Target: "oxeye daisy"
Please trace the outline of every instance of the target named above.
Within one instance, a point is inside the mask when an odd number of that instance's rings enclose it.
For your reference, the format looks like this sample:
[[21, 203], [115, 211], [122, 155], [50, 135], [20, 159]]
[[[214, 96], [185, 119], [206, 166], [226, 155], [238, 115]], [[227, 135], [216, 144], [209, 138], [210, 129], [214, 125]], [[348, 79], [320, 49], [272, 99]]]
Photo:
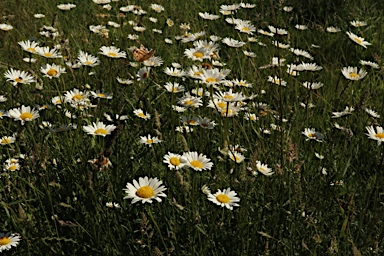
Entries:
[[228, 155], [230, 159], [237, 163], [239, 163], [243, 162], [245, 158], [244, 155], [240, 154], [242, 153], [236, 152], [229, 152]]
[[37, 46], [36, 51], [37, 54], [46, 58], [62, 58], [62, 56], [59, 51], [55, 48], [51, 49], [48, 47], [38, 47]]
[[13, 28], [13, 26], [8, 24], [3, 24], [5, 23], [1, 24], [0, 25], [0, 30], [7, 31], [14, 29]]
[[135, 108], [134, 113], [136, 116], [145, 120], [149, 120], [151, 116], [149, 115], [151, 114], [145, 113], [144, 112], [142, 109], [136, 109]]
[[268, 28], [272, 33], [280, 35], [287, 35], [288, 33], [285, 29], [277, 28], [274, 27], [270, 25], [269, 24]]
[[87, 92], [83, 92], [79, 90], [76, 88], [73, 89], [73, 90], [65, 92], [64, 97], [64, 101], [68, 103], [77, 103], [87, 101], [89, 101], [89, 93]]
[[269, 76], [268, 78], [268, 82], [272, 82], [271, 83], [283, 86], [286, 86], [287, 84], [287, 82], [281, 79], [276, 76], [275, 77]]
[[186, 49], [184, 53], [185, 56], [194, 61], [196, 60], [198, 61], [202, 61], [205, 59], [210, 59], [210, 53], [207, 49], [203, 48], [192, 48], [190, 49]]
[[273, 174], [272, 169], [267, 166], [266, 164], [263, 164], [259, 161], [256, 162], [256, 167], [259, 172], [266, 176], [271, 176]]
[[176, 170], [183, 168], [187, 163], [186, 159], [181, 155], [168, 152], [163, 158], [163, 163], [168, 164], [168, 168], [171, 170], [175, 169]]
[[164, 86], [165, 89], [169, 92], [174, 93], [183, 92], [185, 89], [183, 85], [179, 85], [179, 83], [177, 83], [167, 82]]
[[236, 29], [243, 33], [249, 34], [251, 35], [252, 33], [256, 31], [256, 27], [252, 24], [251, 25], [250, 21], [245, 21], [241, 20], [237, 22], [236, 23], [235, 29]]
[[83, 126], [83, 130], [89, 134], [92, 135], [97, 136], [101, 136], [105, 137], [106, 135], [110, 135], [112, 131], [113, 131], [117, 128], [116, 127], [115, 125], [106, 125], [102, 122], [96, 122], [98, 123], [93, 122], [92, 125]]
[[77, 5], [73, 4], [67, 3], [69, 4], [61, 4], [57, 5], [57, 8], [61, 10], [69, 10], [76, 7], [76, 6]]
[[79, 62], [80, 63], [84, 66], [88, 66], [92, 67], [96, 66], [100, 64], [100, 62], [98, 58], [80, 50], [79, 53], [78, 58], [77, 58]]
[[303, 85], [305, 88], [312, 90], [316, 90], [322, 87], [323, 87], [323, 83], [319, 82], [304, 82]]
[[22, 47], [23, 50], [28, 52], [31, 53], [35, 54], [37, 50], [35, 50], [39, 47], [37, 42], [35, 41], [28, 40], [26, 41], [21, 41], [17, 43]]
[[152, 137], [149, 133], [147, 136], [140, 136], [140, 140], [139, 143], [147, 145], [150, 147], [152, 147], [153, 144], [156, 144], [162, 142], [157, 136]]
[[324, 137], [321, 133], [317, 132], [316, 131], [314, 128], [310, 129], [311, 128], [305, 128], [304, 132], [301, 133], [307, 137], [306, 141], [311, 140], [315, 140], [319, 142], [323, 142], [322, 141]]
[[146, 175], [144, 178], [140, 177], [138, 182], [135, 180], [133, 180], [133, 184], [127, 182], [126, 189], [123, 189], [127, 195], [122, 199], [133, 199], [132, 204], [137, 202], [148, 203], [152, 203], [154, 199], [159, 202], [162, 201], [161, 197], [166, 197], [165, 193], [162, 192], [168, 189], [163, 186], [161, 181], [156, 178], [148, 178]]
[[4, 136], [1, 138], [0, 139], [0, 145], [5, 145], [14, 143], [16, 140], [16, 134], [12, 135], [14, 136]]
[[146, 80], [148, 77], [150, 73], [151, 68], [149, 67], [144, 67], [140, 69], [137, 74], [137, 81], [141, 82]]
[[12, 158], [5, 160], [4, 169], [3, 167], [4, 171], [11, 171], [11, 172], [19, 170], [21, 166], [20, 165], [18, 159]]
[[12, 247], [16, 247], [21, 239], [21, 238], [18, 234], [2, 233], [0, 231], [0, 252], [2, 252], [11, 249]]
[[199, 118], [199, 123], [200, 127], [204, 128], [205, 129], [213, 129], [216, 125], [215, 121], [213, 121], [210, 119], [205, 117], [203, 118]]
[[209, 70], [202, 69], [203, 73], [200, 76], [200, 80], [201, 78], [202, 82], [209, 86], [218, 84], [226, 77], [218, 71], [218, 69], [207, 69]]
[[119, 50], [121, 49], [114, 46], [106, 47], [108, 46], [102, 46], [100, 49], [99, 55], [100, 54], [101, 54], [111, 58], [126, 58], [126, 52], [122, 51]]
[[24, 71], [16, 70], [11, 68], [11, 69], [5, 72], [4, 75], [7, 80], [11, 82], [13, 86], [17, 86], [19, 84], [29, 84], [35, 82], [37, 82], [36, 81], [33, 76]]
[[59, 65], [57, 65], [53, 63], [51, 66], [51, 64], [47, 64], [44, 66], [40, 68], [41, 73], [45, 74], [44, 75], [44, 77], [48, 77], [50, 79], [54, 78], [58, 78], [62, 73], [66, 73], [65, 70], [65, 68]]
[[236, 48], [244, 46], [247, 43], [239, 41], [232, 38], [229, 38], [227, 37], [223, 39], [222, 42], [228, 46]]
[[352, 67], [348, 66], [350, 67], [344, 67], [341, 71], [345, 78], [356, 81], [361, 79], [365, 77], [367, 74], [367, 73], [364, 69], [360, 69], [358, 73], [357, 67]]
[[367, 23], [363, 21], [353, 20], [355, 21], [351, 21], [350, 24], [355, 27], [358, 27], [367, 26]]
[[33, 108], [32, 110], [30, 106], [25, 107], [27, 106], [22, 105], [21, 108], [15, 108], [8, 111], [8, 114], [10, 118], [14, 118], [15, 121], [21, 121], [21, 123], [23, 126], [25, 122], [34, 120], [35, 119], [39, 117], [39, 112]]
[[238, 196], [237, 198], [237, 193], [229, 188], [221, 190], [219, 189], [217, 192], [213, 194], [208, 194], [208, 200], [222, 207], [226, 207], [227, 209], [232, 210], [234, 206], [239, 206], [238, 202], [240, 202], [240, 198]]
[[336, 33], [341, 31], [341, 29], [337, 27], [329, 26], [331, 27], [327, 27], [326, 30], [327, 32], [332, 33]]
[[369, 61], [362, 60], [361, 59], [359, 63], [362, 65], [369, 66], [375, 69], [380, 69], [380, 65], [379, 67], [378, 63]]
[[220, 16], [218, 15], [210, 14], [207, 12], [204, 13], [200, 12], [199, 11], [199, 16], [204, 19], [209, 20], [215, 20], [220, 18]]
[[380, 126], [376, 126], [376, 132], [375, 129], [373, 126], [368, 126], [370, 127], [366, 127], [366, 129], [368, 133], [366, 134], [370, 139], [377, 140], [378, 145], [380, 145], [384, 140], [384, 131], [382, 127]]
[[369, 114], [371, 116], [375, 118], [380, 118], [380, 116], [377, 112], [373, 110], [368, 108], [364, 108], [365, 112]]
[[209, 158], [202, 154], [198, 154], [197, 152], [187, 152], [183, 154], [183, 159], [184, 157], [187, 162], [187, 165], [196, 171], [209, 170], [213, 167], [213, 163], [212, 162], [211, 163]]
[[182, 77], [186, 74], [184, 70], [176, 68], [170, 67], [172, 68], [166, 67], [164, 70], [165, 73], [170, 76], [178, 77]]
[[179, 104], [183, 106], [188, 108], [191, 107], [198, 108], [203, 105], [203, 102], [201, 98], [193, 96], [188, 93], [186, 93], [185, 96], [181, 97], [178, 101], [178, 105]]
[[153, 10], [158, 13], [162, 12], [163, 10], [164, 12], [164, 7], [160, 5], [156, 4], [151, 4], [151, 6], [150, 6], [152, 10]]
[[351, 40], [365, 48], [367, 48], [367, 46], [372, 45], [369, 42], [365, 41], [365, 39], [354, 34], [355, 33], [349, 32], [348, 31], [346, 32], [349, 37]]

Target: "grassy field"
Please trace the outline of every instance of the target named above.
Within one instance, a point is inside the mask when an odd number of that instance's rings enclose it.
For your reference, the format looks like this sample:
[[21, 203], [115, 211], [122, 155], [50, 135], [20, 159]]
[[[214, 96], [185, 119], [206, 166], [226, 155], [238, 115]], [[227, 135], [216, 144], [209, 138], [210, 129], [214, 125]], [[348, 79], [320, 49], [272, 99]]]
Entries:
[[3, 167], [0, 173], [0, 255], [9, 255], [323, 255], [384, 255], [384, 206], [383, 129], [384, 101], [383, 65], [384, 3], [366, 0], [324, 1], [249, 1], [249, 5], [222, 1], [113, 1], [104, 4], [89, 0], [73, 0], [69, 6], [63, 1], [1, 0], [0, 5], [0, 67], [1, 75], [0, 106], [0, 160]]

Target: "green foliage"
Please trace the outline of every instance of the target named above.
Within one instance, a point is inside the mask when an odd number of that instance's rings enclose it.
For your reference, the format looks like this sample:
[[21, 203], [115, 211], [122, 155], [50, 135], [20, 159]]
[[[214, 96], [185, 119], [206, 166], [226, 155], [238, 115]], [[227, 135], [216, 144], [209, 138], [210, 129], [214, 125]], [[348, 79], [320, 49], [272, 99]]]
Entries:
[[[383, 253], [384, 227], [382, 218], [384, 189], [383, 148], [366, 136], [366, 126], [381, 125], [381, 119], [369, 116], [363, 109], [374, 109], [383, 117], [383, 75], [382, 18], [384, 13], [381, 1], [292, 1], [293, 12], [283, 12], [284, 1], [257, 1], [254, 9], [239, 9], [232, 17], [250, 21], [258, 29], [268, 30], [268, 25], [286, 29], [290, 35], [269, 37], [254, 33], [261, 44], [248, 42], [247, 35], [239, 32], [225, 21], [226, 15], [212, 21], [200, 18], [198, 12], [218, 13], [224, 1], [156, 1], [166, 9], [156, 14], [147, 2], [130, 1], [149, 13], [142, 16], [119, 12], [119, 8], [127, 5], [126, 1], [111, 2], [112, 9], [108, 11], [89, 0], [72, 1], [77, 7], [69, 11], [61, 11], [56, 6], [60, 1], [2, 0], [0, 4], [1, 23], [12, 24], [13, 30], [0, 32], [0, 72], [4, 73], [11, 68], [27, 71], [37, 77], [44, 89], [35, 88], [35, 84], [14, 86], [1, 76], [2, 92], [9, 100], [1, 103], [1, 109], [7, 110], [22, 106], [51, 105], [39, 111], [40, 117], [24, 124], [6, 117], [0, 119], [1, 136], [10, 136], [17, 132], [15, 144], [1, 145], [1, 164], [10, 158], [25, 154], [20, 160], [20, 171], [0, 171], [0, 229], [20, 234], [22, 239], [18, 247], [5, 251], [4, 255], [278, 255], [379, 255]], [[200, 86], [194, 79], [170, 77], [163, 70], [178, 61], [185, 69], [198, 62], [189, 60], [183, 52], [193, 44], [175, 40], [175, 36], [183, 35], [179, 23], [190, 23], [190, 33], [207, 32], [201, 39], [208, 40], [210, 35], [233, 38], [247, 43], [243, 48], [231, 48], [220, 42], [220, 59], [231, 72], [227, 79], [245, 79], [254, 87], [238, 89], [245, 95], [256, 95], [255, 99], [248, 100], [248, 113], [256, 113], [259, 119], [255, 122], [244, 119], [244, 110], [235, 118], [222, 117], [215, 109], [205, 108], [210, 98], [204, 97], [204, 107], [189, 109], [186, 115], [208, 117], [218, 124], [212, 131], [196, 126], [191, 134], [175, 132], [183, 114], [171, 109], [183, 94], [171, 94], [162, 87], [167, 82], [179, 82], [189, 91]], [[144, 176], [160, 178], [168, 189], [162, 203], [144, 204], [123, 200], [126, 183]], [[205, 155], [214, 163], [212, 170], [195, 171], [191, 168], [168, 170], [162, 159], [167, 152], [181, 153], [194, 150]], [[92, 99], [96, 107], [81, 111], [64, 104], [60, 107], [52, 105], [51, 99], [74, 89], [114, 93], [112, 99]], [[134, 61], [130, 48], [141, 44], [153, 49], [164, 61], [163, 66], [152, 68], [148, 79], [143, 82], [136, 81], [137, 68], [129, 64]], [[20, 48], [18, 41], [38, 40], [41, 46], [60, 46], [63, 59], [49, 59], [36, 55], [36, 63], [23, 62], [22, 58], [31, 56]], [[213, 191], [230, 187], [240, 198], [240, 206], [231, 211], [211, 203], [200, 189], [205, 183]], [[296, 77], [288, 75], [285, 67], [261, 67], [270, 64], [272, 57], [286, 58], [285, 63], [313, 62], [323, 67], [320, 72], [305, 71]], [[346, 80], [341, 73], [341, 67], [358, 66], [361, 59], [379, 62], [380, 70], [369, 69], [367, 77], [358, 81]], [[87, 135], [81, 127], [97, 121], [117, 125], [116, 131], [105, 137]], [[65, 62], [75, 63], [80, 49], [100, 58], [100, 65], [93, 67], [69, 68]], [[237, 164], [218, 151], [237, 144], [247, 149], [244, 162]], [[48, 63], [66, 66], [66, 73], [54, 79], [44, 78], [39, 69]], [[112, 59], [99, 54], [100, 47], [112, 45], [127, 52], [127, 59]], [[310, 52], [315, 59], [311, 61], [272, 45], [273, 40]], [[109, 20], [121, 24], [119, 28], [108, 27], [109, 37], [90, 32], [89, 25], [106, 25]], [[267, 164], [274, 172], [273, 176], [253, 175], [257, 160]], [[352, 31], [372, 44], [365, 49], [348, 39], [345, 31]], [[302, 133], [305, 128], [314, 128], [325, 136], [323, 141], [308, 140]], [[158, 136], [163, 141], [150, 147], [138, 143], [140, 136]], [[39, 34], [43, 25], [56, 27], [60, 35], [53, 39]], [[317, 90], [308, 90], [301, 85], [305, 81], [321, 81], [325, 86]], [[333, 120], [332, 112], [343, 111], [346, 105], [356, 109], [349, 115]], [[93, 159], [102, 161], [107, 156], [113, 165], [107, 169], [88, 162]], [[150, 120], [142, 120], [132, 113], [139, 107], [152, 115]], [[288, 82], [286, 87], [267, 82], [268, 76], [278, 76]], [[356, 19], [367, 21], [370, 26], [353, 28], [349, 22]], [[132, 20], [147, 28], [143, 33], [136, 32], [128, 23]], [[105, 112], [112, 117], [127, 115], [127, 120], [106, 121]], [[119, 84], [115, 77], [133, 79], [131, 86]], [[327, 26], [339, 26], [343, 32], [325, 33]], [[105, 202], [118, 202], [122, 208], [107, 208]], [[297, 23], [307, 25], [309, 30], [301, 31], [294, 28]], [[245, 57], [243, 50], [255, 52], [256, 58]], [[138, 41], [128, 40], [128, 34], [140, 34]], [[78, 129], [56, 128], [70, 123], [76, 125]], [[260, 101], [270, 106], [265, 110], [254, 105]], [[71, 119], [65, 116], [66, 109], [78, 117]], [[49, 121], [54, 127], [50, 129], [43, 127], [43, 121]], [[46, 18], [34, 19], [34, 13], [44, 13]], [[174, 26], [166, 25], [167, 18], [174, 21]], [[174, 44], [165, 44], [165, 38], [170, 38]], [[324, 159], [315, 158], [315, 152], [323, 155]], [[157, 17], [157, 23], [150, 22], [149, 17]], [[345, 128], [341, 130], [335, 128], [335, 122]], [[162, 34], [152, 32], [153, 28], [162, 30]], [[220, 90], [229, 91], [223, 85]]]

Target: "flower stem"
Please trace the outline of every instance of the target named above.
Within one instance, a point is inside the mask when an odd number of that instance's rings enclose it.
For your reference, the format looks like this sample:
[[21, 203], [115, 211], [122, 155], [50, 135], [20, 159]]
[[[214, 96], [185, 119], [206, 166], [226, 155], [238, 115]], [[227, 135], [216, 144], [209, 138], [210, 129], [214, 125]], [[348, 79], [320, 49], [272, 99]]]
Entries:
[[153, 214], [150, 207], [147, 207], [147, 210], [151, 220], [155, 226], [156, 229], [159, 234], [160, 237], [166, 252], [166, 255], [168, 255], [168, 249], [166, 245], [162, 235], [159, 227], [157, 223], [154, 218]]

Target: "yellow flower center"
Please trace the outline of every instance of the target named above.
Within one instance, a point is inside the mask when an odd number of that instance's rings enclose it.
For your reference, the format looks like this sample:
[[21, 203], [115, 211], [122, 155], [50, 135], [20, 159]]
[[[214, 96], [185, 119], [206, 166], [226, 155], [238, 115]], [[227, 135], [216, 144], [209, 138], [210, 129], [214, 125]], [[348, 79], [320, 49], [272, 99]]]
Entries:
[[46, 57], [52, 57], [54, 55], [50, 53], [44, 53], [43, 55]]
[[248, 32], [251, 30], [247, 27], [244, 27], [240, 30]]
[[146, 115], [143, 113], [139, 113], [138, 116], [142, 118], [146, 118]]
[[34, 116], [29, 112], [25, 112], [21, 114], [20, 117], [21, 119], [25, 121], [26, 119], [30, 119]]
[[356, 43], [361, 44], [362, 43], [362, 39], [361, 41], [360, 39], [356, 37], [353, 39]]
[[224, 102], [218, 102], [217, 105], [219, 108], [225, 108], [227, 104]]
[[51, 69], [47, 71], [47, 75], [52, 76], [53, 76], [57, 75], [58, 71], [54, 69]]
[[210, 77], [206, 79], [206, 82], [209, 83], [216, 83], [217, 81], [215, 78], [211, 77]]
[[17, 166], [15, 165], [11, 165], [9, 168], [10, 171], [15, 171], [17, 168]]
[[7, 138], [6, 138], [2, 140], [1, 141], [0, 143], [3, 144], [7, 144], [11, 143], [11, 140]]
[[93, 132], [97, 135], [106, 135], [107, 133], [107, 131], [105, 129], [101, 128], [98, 129]]
[[221, 203], [226, 203], [226, 204], [230, 202], [230, 199], [227, 195], [223, 194], [219, 194], [217, 197], [216, 195], [216, 199]]
[[22, 78], [18, 77], [19, 78], [15, 78], [14, 81], [18, 83], [20, 83], [22, 80]]
[[139, 197], [144, 198], [151, 198], [155, 194], [153, 189], [149, 186], [144, 186], [140, 188], [136, 191], [136, 195]]
[[203, 168], [203, 164], [199, 161], [198, 160], [194, 160], [190, 162], [191, 165], [196, 168], [201, 168], [199, 169]]
[[117, 57], [117, 54], [114, 52], [108, 52], [107, 55], [111, 57]]
[[153, 140], [151, 139], [149, 139], [145, 142], [148, 144], [152, 144], [153, 142]]
[[7, 237], [0, 237], [0, 246], [7, 245], [11, 242], [11, 239]]
[[222, 98], [227, 99], [231, 99], [234, 97], [231, 95], [224, 95], [224, 97]]
[[189, 100], [187, 100], [183, 103], [186, 105], [192, 105], [193, 103], [193, 101]]
[[193, 125], [197, 124], [196, 123], [196, 121], [194, 120], [188, 120], [188, 124]]
[[316, 135], [312, 133], [309, 133], [307, 136], [312, 138], [316, 138]]
[[172, 92], [178, 92], [178, 88], [176, 87], [175, 86], [172, 90], [174, 91]]
[[192, 55], [197, 58], [201, 58], [205, 55], [200, 52], [196, 52]]
[[349, 76], [355, 78], [360, 76], [356, 73], [349, 73]]
[[80, 94], [77, 94], [73, 96], [72, 99], [72, 100], [76, 100], [74, 101], [79, 100], [80, 100], [84, 97]]
[[199, 71], [198, 71], [194, 73], [194, 76], [199, 76], [203, 73]]
[[382, 139], [384, 138], [384, 133], [378, 133], [374, 135], [376, 136], [374, 137]]
[[256, 119], [255, 115], [251, 115], [250, 114], [249, 119], [255, 121]]
[[90, 61], [86, 61], [85, 60], [84, 65], [92, 65], [94, 63]]
[[221, 115], [224, 116], [231, 116], [233, 111], [230, 109], [226, 110], [228, 109], [224, 109], [221, 111]]
[[32, 52], [36, 52], [35, 48], [30, 47], [26, 49], [27, 51]]
[[179, 166], [180, 164], [180, 159], [177, 157], [174, 157], [170, 158], [170, 163], [175, 166]]
[[107, 96], [103, 93], [98, 93], [97, 96], [101, 98], [103, 98]]
[[239, 82], [238, 85], [241, 86], [247, 87], [246, 86], [248, 85], [244, 82]]

